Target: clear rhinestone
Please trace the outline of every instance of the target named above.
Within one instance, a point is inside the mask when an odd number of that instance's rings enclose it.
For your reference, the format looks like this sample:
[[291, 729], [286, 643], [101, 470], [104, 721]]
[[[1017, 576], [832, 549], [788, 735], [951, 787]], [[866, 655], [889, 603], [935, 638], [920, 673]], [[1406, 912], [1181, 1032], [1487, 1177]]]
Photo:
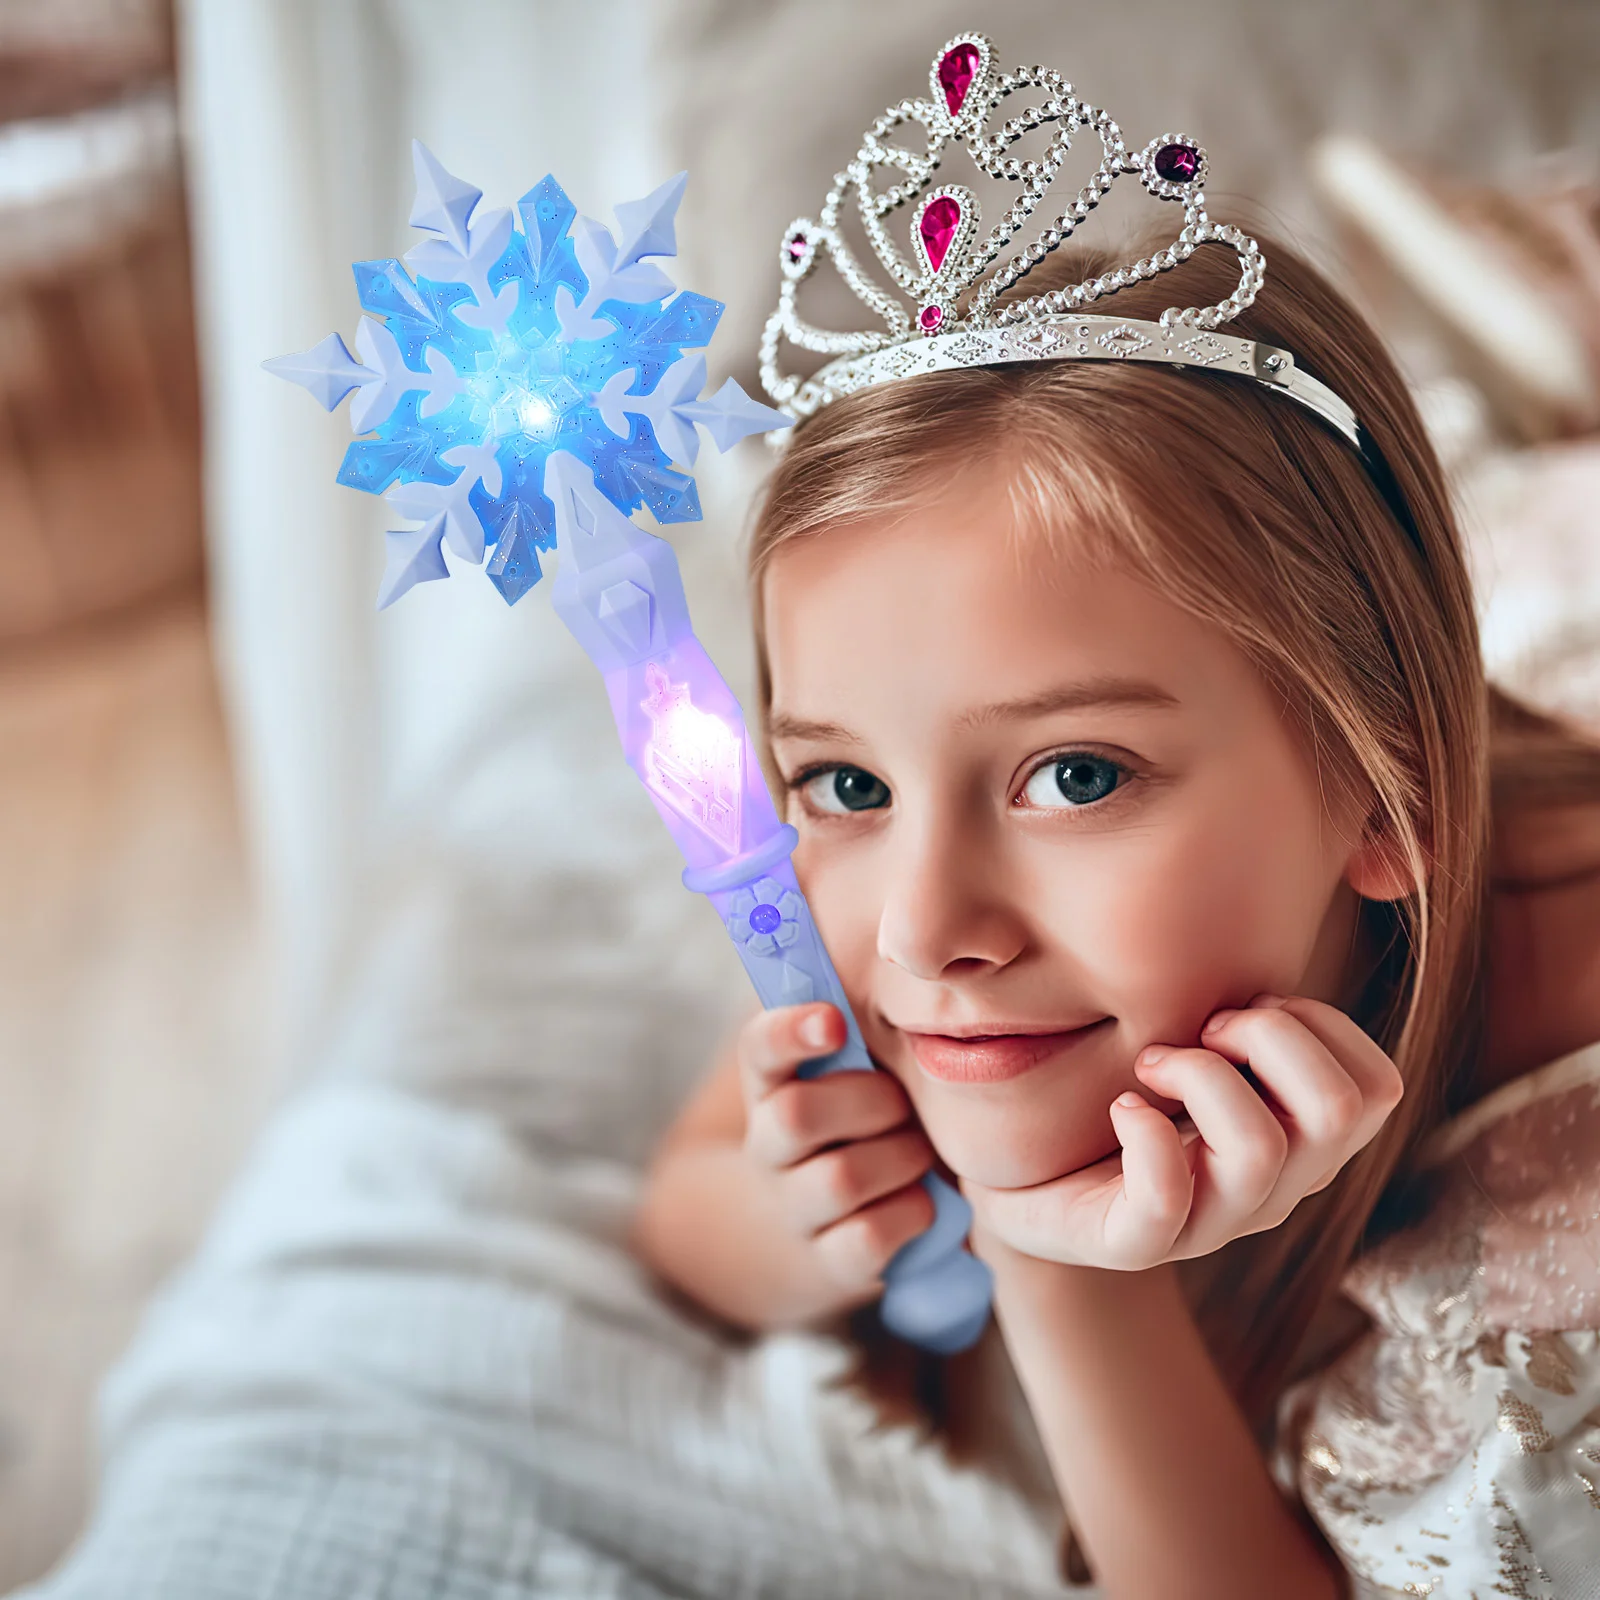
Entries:
[[1018, 349], [1031, 356], [1041, 356], [1046, 355], [1064, 342], [1064, 336], [1055, 328], [1041, 323], [1011, 332], [1007, 341]]
[[1180, 348], [1189, 360], [1207, 367], [1226, 358], [1228, 351], [1221, 341], [1211, 334], [1203, 333], [1181, 345]]
[[967, 335], [948, 347], [946, 353], [954, 359], [964, 364], [970, 364], [987, 359], [990, 355], [990, 348], [986, 341], [972, 335]]
[[1151, 341], [1126, 324], [1121, 324], [1101, 335], [1095, 342], [1117, 358], [1126, 358], [1147, 347]]

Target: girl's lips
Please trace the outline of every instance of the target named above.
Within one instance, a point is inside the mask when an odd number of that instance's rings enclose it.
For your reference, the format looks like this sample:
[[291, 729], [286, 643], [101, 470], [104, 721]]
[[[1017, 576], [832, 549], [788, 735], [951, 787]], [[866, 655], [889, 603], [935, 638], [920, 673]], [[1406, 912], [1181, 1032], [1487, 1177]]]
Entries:
[[996, 1083], [1015, 1078], [1082, 1041], [1110, 1018], [1064, 1032], [999, 1034], [967, 1037], [906, 1032], [916, 1061], [925, 1073], [939, 1081], [965, 1083]]

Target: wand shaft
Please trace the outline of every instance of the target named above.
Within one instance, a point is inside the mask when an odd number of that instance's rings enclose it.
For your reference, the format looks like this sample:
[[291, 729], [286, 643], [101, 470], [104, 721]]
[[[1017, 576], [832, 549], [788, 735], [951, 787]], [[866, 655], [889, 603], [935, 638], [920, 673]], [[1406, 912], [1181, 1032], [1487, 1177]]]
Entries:
[[[842, 1049], [801, 1067], [805, 1078], [840, 1070], [875, 1070], [835, 969], [818, 933], [789, 858], [798, 836], [775, 812], [739, 703], [693, 633], [675, 554], [666, 542], [638, 527], [595, 489], [590, 470], [567, 452], [554, 452], [547, 465], [544, 489], [555, 506], [560, 567], [552, 593], [555, 609], [604, 676], [623, 751], [686, 859], [685, 886], [705, 895], [723, 922], [764, 1006], [829, 1001], [844, 1014], [848, 1035]], [[926, 1348], [948, 1354], [972, 1344], [987, 1320], [991, 1285], [989, 1270], [963, 1247], [972, 1217], [965, 1199], [931, 1173], [923, 1180], [936, 1206], [933, 1226], [898, 1251], [885, 1272], [882, 1317], [892, 1332]]]

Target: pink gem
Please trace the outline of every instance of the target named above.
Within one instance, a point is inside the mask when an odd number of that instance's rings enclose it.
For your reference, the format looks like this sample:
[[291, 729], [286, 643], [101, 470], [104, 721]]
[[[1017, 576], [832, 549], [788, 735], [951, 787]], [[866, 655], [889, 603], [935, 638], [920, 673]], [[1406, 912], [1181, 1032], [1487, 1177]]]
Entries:
[[930, 332], [935, 329], [942, 323], [943, 317], [942, 309], [936, 304], [931, 304], [922, 308], [918, 318], [919, 326], [925, 331]]
[[1154, 154], [1153, 163], [1157, 176], [1170, 183], [1186, 183], [1192, 180], [1198, 171], [1200, 162], [1199, 152], [1188, 144], [1172, 143], [1162, 147]]
[[807, 245], [806, 237], [802, 234], [796, 233], [786, 241], [786, 248], [788, 256], [791, 261], [797, 262], [803, 258]]
[[958, 114], [978, 69], [981, 54], [977, 46], [969, 41], [954, 45], [942, 58], [938, 68], [937, 77], [944, 94], [950, 115], [954, 117]]
[[940, 196], [931, 201], [923, 212], [919, 224], [920, 233], [931, 269], [937, 272], [943, 263], [961, 221], [961, 211], [958, 202], [950, 196]]

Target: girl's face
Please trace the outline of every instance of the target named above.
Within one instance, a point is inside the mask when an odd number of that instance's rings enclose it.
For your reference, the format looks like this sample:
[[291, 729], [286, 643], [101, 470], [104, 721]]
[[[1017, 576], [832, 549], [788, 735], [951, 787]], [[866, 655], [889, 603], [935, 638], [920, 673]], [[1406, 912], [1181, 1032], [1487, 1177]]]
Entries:
[[1127, 575], [1059, 555], [1007, 528], [1001, 489], [971, 478], [904, 523], [855, 525], [780, 548], [765, 578], [764, 600], [773, 694], [770, 735], [800, 839], [795, 865], [874, 1058], [902, 1081], [935, 1147], [953, 1172], [993, 1187], [1031, 1186], [1087, 1164], [1117, 1148], [1107, 1108], [1118, 1093], [1138, 1085], [1131, 1064], [1148, 1043], [1192, 1045], [1209, 1013], [1267, 992], [1337, 998], [1355, 934], [1356, 895], [1347, 883], [1360, 827], [1329, 815], [1314, 766], [1268, 685], [1226, 637]]

